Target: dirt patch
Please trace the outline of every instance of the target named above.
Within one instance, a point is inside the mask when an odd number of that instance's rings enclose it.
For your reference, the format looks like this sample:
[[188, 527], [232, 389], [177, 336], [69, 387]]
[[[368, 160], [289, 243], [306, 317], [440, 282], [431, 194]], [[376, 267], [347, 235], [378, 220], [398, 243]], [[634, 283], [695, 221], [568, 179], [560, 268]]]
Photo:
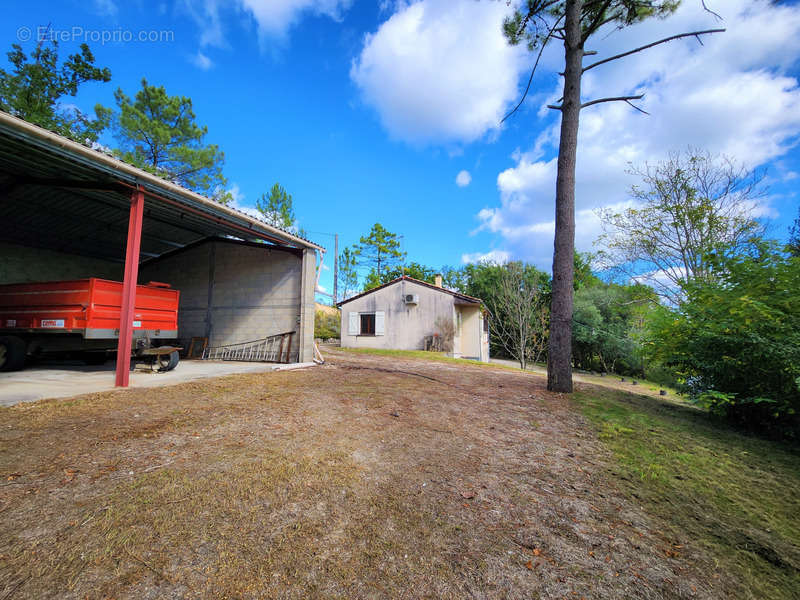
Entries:
[[569, 397], [545, 392], [540, 377], [497, 369], [331, 352], [326, 366], [300, 371], [240, 375], [152, 390], [127, 390], [2, 409], [0, 515], [0, 597], [73, 598], [260, 597], [513, 598], [716, 598], [724, 595], [724, 576], [686, 540], [666, 537], [642, 510], [624, 499], [606, 476], [611, 461]]

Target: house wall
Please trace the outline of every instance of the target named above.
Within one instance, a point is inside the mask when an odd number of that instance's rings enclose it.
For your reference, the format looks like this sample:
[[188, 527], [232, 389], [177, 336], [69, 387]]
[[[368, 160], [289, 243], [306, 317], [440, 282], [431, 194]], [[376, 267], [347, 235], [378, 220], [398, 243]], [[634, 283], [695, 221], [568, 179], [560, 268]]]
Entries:
[[[310, 361], [313, 350], [313, 315], [315, 252], [309, 251], [306, 259], [294, 252], [263, 246], [213, 241], [171, 254], [141, 266], [139, 282], [162, 281], [181, 291], [179, 313], [179, 334], [182, 344], [188, 346], [191, 337], [208, 337], [210, 347], [243, 342], [295, 330], [291, 360]], [[308, 326], [310, 312], [310, 331]]]
[[460, 310], [462, 316], [461, 353], [463, 357], [482, 360], [481, 347], [481, 329], [482, 325], [480, 307], [476, 306], [471, 306], [459, 305], [456, 310]]
[[[481, 314], [478, 306], [456, 305], [452, 295], [409, 281], [400, 281], [341, 306], [341, 347], [358, 348], [362, 347], [387, 349], [424, 350], [424, 338], [435, 333], [437, 319], [447, 319], [454, 325], [455, 335], [453, 345], [453, 354], [488, 361], [488, 350], [482, 354], [481, 341]], [[350, 335], [348, 329], [350, 312], [360, 313], [381, 311], [385, 313], [384, 335]], [[404, 294], [419, 294], [418, 305], [406, 305], [403, 300]], [[458, 315], [461, 315], [461, 326], [458, 328]]]
[[122, 280], [124, 266], [122, 262], [114, 262], [70, 254], [0, 242], [0, 283], [19, 283], [57, 281], [95, 277], [114, 280]]
[[[454, 322], [454, 307], [453, 296], [409, 281], [401, 281], [347, 303], [341, 306], [341, 346], [353, 348], [365, 347], [389, 349], [420, 350], [424, 349], [424, 337], [434, 333], [437, 318], [444, 318]], [[385, 333], [381, 336], [353, 336], [348, 333], [349, 312], [374, 312], [385, 311]], [[403, 294], [419, 294], [419, 301], [418, 305], [406, 305], [403, 300]]]

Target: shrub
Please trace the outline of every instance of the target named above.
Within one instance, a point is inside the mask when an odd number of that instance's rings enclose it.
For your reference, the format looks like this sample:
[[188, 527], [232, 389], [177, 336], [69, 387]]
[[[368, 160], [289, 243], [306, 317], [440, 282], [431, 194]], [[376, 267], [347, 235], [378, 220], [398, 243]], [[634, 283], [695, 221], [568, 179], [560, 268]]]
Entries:
[[704, 281], [695, 281], [686, 285], [687, 299], [677, 310], [665, 310], [654, 322], [651, 350], [655, 358], [676, 371], [690, 397], [711, 410], [749, 428], [765, 429], [792, 437], [800, 437], [800, 264], [800, 260], [778, 251], [774, 245], [762, 243], [756, 255], [720, 259], [714, 265], [714, 277]]
[[315, 338], [328, 339], [334, 338], [339, 340], [340, 336], [340, 317], [322, 310], [315, 310]]

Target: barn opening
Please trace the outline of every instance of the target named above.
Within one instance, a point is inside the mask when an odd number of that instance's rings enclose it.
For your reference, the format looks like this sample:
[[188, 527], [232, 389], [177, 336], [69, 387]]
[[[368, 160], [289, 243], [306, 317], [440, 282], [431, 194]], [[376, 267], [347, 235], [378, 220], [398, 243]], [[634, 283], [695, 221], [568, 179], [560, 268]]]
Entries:
[[[78, 280], [96, 278], [121, 282], [120, 323], [112, 334], [117, 352], [116, 384], [128, 385], [126, 348], [136, 343], [136, 286], [158, 281], [180, 291], [176, 343], [187, 351], [194, 338], [204, 338], [209, 347], [234, 345], [279, 334], [292, 334], [283, 357], [294, 362], [310, 362], [313, 358], [314, 300], [318, 260], [325, 251], [321, 246], [115, 159], [103, 151], [89, 148], [0, 111], [0, 285], [10, 284]], [[14, 334], [3, 314], [0, 305], [0, 337]]]

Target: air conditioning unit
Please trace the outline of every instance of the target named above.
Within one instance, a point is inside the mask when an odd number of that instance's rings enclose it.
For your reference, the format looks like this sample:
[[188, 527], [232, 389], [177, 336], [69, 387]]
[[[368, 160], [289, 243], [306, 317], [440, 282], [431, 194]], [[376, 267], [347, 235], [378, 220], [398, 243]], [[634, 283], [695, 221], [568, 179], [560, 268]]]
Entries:
[[411, 305], [411, 304], [415, 305], [419, 303], [419, 295], [417, 294], [405, 294], [404, 296], [404, 300], [405, 304]]

